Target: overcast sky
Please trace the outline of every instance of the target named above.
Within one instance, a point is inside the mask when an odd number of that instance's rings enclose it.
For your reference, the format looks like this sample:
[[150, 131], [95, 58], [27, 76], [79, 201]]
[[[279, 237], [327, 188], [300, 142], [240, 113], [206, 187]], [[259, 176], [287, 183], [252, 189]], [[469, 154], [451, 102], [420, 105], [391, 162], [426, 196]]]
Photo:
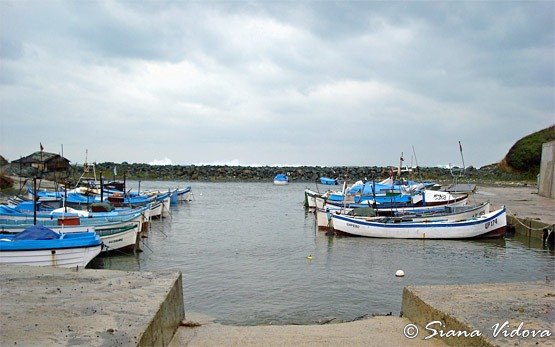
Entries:
[[402, 152], [407, 165], [431, 166], [462, 163], [458, 142], [462, 142], [465, 165], [478, 167], [500, 161], [515, 142], [526, 135], [555, 124], [555, 1], [413, 1], [409, 2], [341, 1], [198, 1], [145, 2], [139, 1], [1, 1], [0, 11], [0, 154], [10, 161], [38, 150], [41, 142], [46, 152], [61, 153], [73, 163], [84, 163], [87, 149], [89, 162], [260, 165], [323, 165], [382, 166], [397, 165]]

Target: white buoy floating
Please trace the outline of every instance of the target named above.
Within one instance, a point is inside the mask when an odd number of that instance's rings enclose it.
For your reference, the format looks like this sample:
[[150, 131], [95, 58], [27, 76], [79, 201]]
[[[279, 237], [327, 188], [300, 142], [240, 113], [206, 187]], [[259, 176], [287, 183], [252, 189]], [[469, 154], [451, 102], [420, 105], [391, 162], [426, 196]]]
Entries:
[[405, 275], [403, 270], [397, 270], [395, 274], [396, 277], [404, 277], [404, 275]]

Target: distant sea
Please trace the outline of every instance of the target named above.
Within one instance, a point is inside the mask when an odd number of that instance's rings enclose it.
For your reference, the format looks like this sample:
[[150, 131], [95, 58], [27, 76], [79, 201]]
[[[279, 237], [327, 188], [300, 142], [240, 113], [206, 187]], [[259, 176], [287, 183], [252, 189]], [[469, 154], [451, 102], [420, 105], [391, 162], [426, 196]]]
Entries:
[[[153, 222], [142, 247], [143, 252], [133, 255], [116, 255], [97, 258], [88, 266], [94, 268], [140, 271], [180, 271], [183, 275], [185, 310], [212, 316], [218, 322], [235, 325], [284, 324], [312, 324], [332, 319], [336, 322], [353, 320], [365, 316], [388, 314], [399, 316], [404, 286], [412, 285], [485, 283], [545, 280], [546, 276], [552, 276], [555, 252], [543, 249], [540, 243], [523, 242], [513, 237], [495, 240], [403, 240], [329, 236], [316, 228], [314, 215], [303, 207], [305, 187], [316, 189], [315, 184], [295, 183], [276, 187], [271, 183], [196, 183], [141, 181], [141, 189], [163, 189], [191, 184], [195, 200], [172, 207], [172, 217]], [[405, 271], [405, 278], [394, 277], [398, 269]], [[128, 187], [138, 188], [138, 182], [129, 182]]]

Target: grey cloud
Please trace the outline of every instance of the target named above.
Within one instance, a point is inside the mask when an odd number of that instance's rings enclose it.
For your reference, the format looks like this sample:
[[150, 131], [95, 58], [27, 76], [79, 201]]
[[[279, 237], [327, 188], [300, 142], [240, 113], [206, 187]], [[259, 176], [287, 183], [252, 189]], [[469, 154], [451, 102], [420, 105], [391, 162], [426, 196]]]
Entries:
[[[31, 152], [36, 146], [19, 143], [15, 136], [31, 129], [30, 124], [40, 123], [44, 132], [32, 134], [51, 143], [65, 143], [70, 160], [80, 161], [85, 147], [94, 147], [80, 132], [84, 129], [101, 137], [94, 144], [97, 160], [140, 162], [166, 157], [178, 164], [237, 160], [245, 164], [303, 163], [315, 164], [383, 165], [397, 160], [400, 152], [409, 153], [414, 144], [422, 166], [458, 160], [457, 140], [462, 140], [470, 163], [478, 166], [499, 160], [517, 138], [552, 124], [554, 109], [554, 4], [550, 2], [126, 2], [0, 2], [0, 94], [2, 155], [12, 157], [28, 146]], [[70, 126], [71, 132], [57, 132], [60, 123]], [[529, 120], [524, 124], [520, 121], [525, 115]]]

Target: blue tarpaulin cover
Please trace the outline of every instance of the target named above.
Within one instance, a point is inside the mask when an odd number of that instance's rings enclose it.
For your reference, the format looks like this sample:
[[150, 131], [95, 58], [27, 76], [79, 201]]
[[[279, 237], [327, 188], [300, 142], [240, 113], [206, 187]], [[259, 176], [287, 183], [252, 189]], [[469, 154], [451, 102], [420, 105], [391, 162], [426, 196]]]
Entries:
[[31, 226], [27, 228], [21, 232], [15, 235], [12, 240], [14, 241], [19, 240], [42, 240], [59, 239], [61, 235], [50, 229], [44, 226], [38, 225], [34, 225], [36, 226]]

